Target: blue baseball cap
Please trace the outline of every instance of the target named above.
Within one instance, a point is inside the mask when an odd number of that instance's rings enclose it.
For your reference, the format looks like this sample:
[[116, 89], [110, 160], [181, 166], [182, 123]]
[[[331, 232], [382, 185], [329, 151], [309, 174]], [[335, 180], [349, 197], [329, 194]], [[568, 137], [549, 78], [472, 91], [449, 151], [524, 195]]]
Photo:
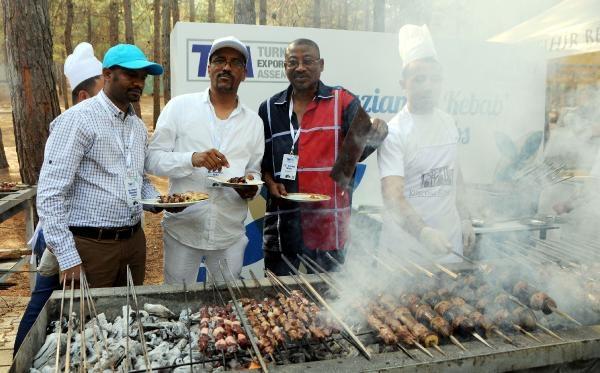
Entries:
[[147, 71], [151, 75], [161, 75], [163, 72], [163, 67], [157, 63], [149, 61], [142, 51], [137, 46], [129, 44], [118, 44], [109, 49], [104, 56], [103, 63], [103, 68], [109, 68], [117, 66], [129, 69], [142, 69]]

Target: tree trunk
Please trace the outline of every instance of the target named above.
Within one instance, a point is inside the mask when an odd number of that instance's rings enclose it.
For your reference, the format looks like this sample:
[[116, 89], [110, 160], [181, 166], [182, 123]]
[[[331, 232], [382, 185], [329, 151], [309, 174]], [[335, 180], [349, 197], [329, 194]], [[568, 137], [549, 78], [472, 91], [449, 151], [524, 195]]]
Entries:
[[19, 1], [1, 0], [4, 11], [4, 31], [8, 56], [7, 72], [11, 96], [12, 113], [20, 172], [22, 181], [27, 184], [36, 184], [43, 161], [44, 146], [48, 135], [49, 123], [60, 113], [60, 109], [56, 89], [56, 78], [52, 69], [54, 65], [52, 58], [52, 41], [47, 0], [23, 0]]
[[321, 26], [321, 1], [319, 0], [313, 0], [312, 24], [313, 28], [320, 28]]
[[88, 3], [87, 16], [87, 40], [90, 44], [94, 45], [93, 37], [92, 20], [92, 7], [91, 2], [89, 5]]
[[338, 11], [338, 29], [347, 29], [348, 23], [348, 4], [347, 0], [341, 0], [340, 8]]
[[[134, 37], [134, 33], [132, 17], [132, 7], [131, 0], [123, 0], [124, 9], [125, 35], [126, 43], [131, 44], [135, 44]], [[132, 104], [136, 114], [141, 120], [142, 114], [140, 101], [132, 103]]]
[[[153, 55], [154, 61], [161, 61], [160, 38], [160, 20], [161, 22], [160, 13], [160, 6], [161, 0], [154, 0], [153, 9], [154, 7], [154, 24], [153, 47]], [[156, 124], [160, 113], [160, 77], [154, 75], [153, 80], [153, 128], [156, 128]]]
[[208, 4], [207, 21], [209, 23], [215, 23], [216, 21], [216, 17], [215, 12], [216, 8], [215, 4], [215, 0], [208, 0]]
[[3, 143], [2, 133], [0, 130], [0, 169], [5, 169], [9, 167], [9, 165], [6, 156]]
[[179, 22], [180, 19], [179, 4], [178, 0], [172, 0], [172, 11], [173, 23], [172, 21], [173, 27], [174, 27], [177, 22]]
[[134, 44], [134, 36], [132, 16], [132, 7], [131, 0], [123, 0], [124, 10], [125, 35], [126, 43], [130, 44]]
[[68, 55], [72, 54], [73, 50], [72, 39], [72, 30], [74, 14], [74, 8], [72, 0], [66, 0], [66, 20], [64, 32], [64, 42], [66, 54]]
[[109, 19], [109, 43], [111, 47], [119, 43], [119, 9], [118, 0], [110, 0], [108, 15]]
[[262, 25], [266, 25], [267, 23], [267, 0], [260, 0], [259, 7], [259, 24]]
[[[71, 90], [76, 87], [71, 87], [71, 89], [68, 89], [66, 76], [64, 74], [64, 64], [56, 63], [55, 66], [55, 72], [59, 86], [59, 91], [63, 98], [64, 106], [65, 110], [69, 108], [69, 98]], [[64, 54], [62, 58], [65, 58]]]
[[189, 21], [191, 22], [195, 22], [195, 15], [196, 11], [195, 8], [195, 0], [189, 0]]
[[256, 24], [255, 0], [234, 0], [234, 24]]
[[163, 76], [163, 94], [164, 104], [168, 103], [171, 97], [170, 82], [170, 51], [171, 9], [171, 0], [163, 0], [162, 15], [162, 27], [161, 31], [162, 37], [162, 43], [163, 59], [162, 59], [164, 71]]
[[385, 0], [374, 0], [373, 19], [373, 31], [380, 32], [385, 32]]
[[365, 0], [364, 3], [364, 30], [368, 32], [371, 28], [371, 22], [370, 18], [371, 12], [371, 0]]

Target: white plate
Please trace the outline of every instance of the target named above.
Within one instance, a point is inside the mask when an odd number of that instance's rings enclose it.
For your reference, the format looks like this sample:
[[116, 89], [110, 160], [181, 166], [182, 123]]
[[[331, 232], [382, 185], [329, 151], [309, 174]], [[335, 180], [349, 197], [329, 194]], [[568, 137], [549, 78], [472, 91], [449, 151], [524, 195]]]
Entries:
[[312, 193], [289, 193], [285, 196], [281, 195], [281, 199], [282, 198], [297, 202], [321, 202], [330, 200], [332, 198], [329, 196], [320, 194]]
[[233, 187], [237, 187], [241, 188], [249, 186], [260, 186], [264, 184], [265, 183], [261, 180], [249, 180], [247, 179], [245, 184], [243, 183], [232, 183], [227, 181], [231, 178], [230, 177], [222, 176], [214, 177], [209, 175], [208, 179], [217, 183], [224, 186]]
[[152, 199], [143, 199], [137, 201], [142, 204], [147, 205], [165, 208], [174, 207], [185, 207], [193, 205], [198, 203], [203, 202], [208, 200], [208, 195], [203, 199], [192, 200], [194, 201], [176, 202], [166, 203], [160, 202], [158, 198]]

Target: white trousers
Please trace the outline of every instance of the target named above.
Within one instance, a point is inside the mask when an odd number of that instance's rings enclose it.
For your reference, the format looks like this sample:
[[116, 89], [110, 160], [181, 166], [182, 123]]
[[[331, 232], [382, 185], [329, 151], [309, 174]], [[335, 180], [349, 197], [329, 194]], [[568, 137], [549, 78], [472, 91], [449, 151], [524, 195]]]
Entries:
[[163, 236], [164, 258], [164, 284], [182, 284], [184, 280], [188, 284], [192, 284], [197, 282], [200, 267], [202, 262], [207, 269], [209, 274], [207, 277], [211, 282], [213, 275], [217, 281], [223, 281], [219, 264], [221, 263], [227, 280], [232, 280], [231, 276], [227, 267], [227, 265], [237, 280], [240, 276], [245, 248], [248, 242], [248, 238], [244, 235], [240, 240], [227, 249], [219, 250], [204, 250], [195, 248], [181, 243], [175, 239], [165, 231]]

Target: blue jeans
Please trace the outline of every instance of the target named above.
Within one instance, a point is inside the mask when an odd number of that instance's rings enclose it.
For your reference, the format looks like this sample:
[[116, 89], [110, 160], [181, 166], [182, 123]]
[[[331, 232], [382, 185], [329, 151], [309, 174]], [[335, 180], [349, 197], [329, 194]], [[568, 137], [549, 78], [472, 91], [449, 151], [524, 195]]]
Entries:
[[[49, 277], [43, 276], [38, 273], [36, 276], [36, 280], [34, 289], [32, 292], [30, 300], [19, 325], [15, 340], [13, 355], [15, 355], [27, 334], [33, 325], [38, 316], [54, 290], [60, 289], [60, 282], [58, 274]], [[34, 248], [34, 252], [39, 261], [46, 245], [43, 236], [43, 232], [40, 232], [40, 236]]]

